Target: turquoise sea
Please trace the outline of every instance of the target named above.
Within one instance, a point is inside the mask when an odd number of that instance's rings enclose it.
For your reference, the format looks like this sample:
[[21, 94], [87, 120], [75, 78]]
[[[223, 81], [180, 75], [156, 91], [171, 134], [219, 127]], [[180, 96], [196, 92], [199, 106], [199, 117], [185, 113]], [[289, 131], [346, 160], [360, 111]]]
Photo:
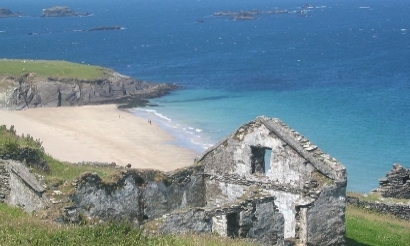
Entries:
[[[2, 0], [0, 6], [28, 15], [20, 18], [0, 19], [0, 58], [49, 59], [65, 60], [109, 67], [123, 74], [148, 81], [177, 83], [184, 88], [167, 96], [153, 100], [157, 107], [134, 109], [133, 113], [137, 116], [151, 119], [176, 137], [175, 144], [194, 149], [199, 153], [256, 116], [264, 115], [281, 119], [345, 165], [348, 172], [348, 190], [367, 192], [378, 186], [378, 180], [397, 163], [410, 167], [410, 38], [410, 2], [402, 0], [314, 0], [308, 2], [314, 8], [300, 8], [308, 3], [304, 0], [136, 0], [123, 1], [103, 0], [36, 0]], [[40, 18], [41, 9], [63, 4], [76, 11], [94, 13], [90, 17]], [[255, 14], [255, 20], [236, 21], [227, 16], [215, 17], [212, 13], [220, 11], [288, 10], [287, 14]], [[94, 27], [120, 25], [122, 30], [85, 32]]]

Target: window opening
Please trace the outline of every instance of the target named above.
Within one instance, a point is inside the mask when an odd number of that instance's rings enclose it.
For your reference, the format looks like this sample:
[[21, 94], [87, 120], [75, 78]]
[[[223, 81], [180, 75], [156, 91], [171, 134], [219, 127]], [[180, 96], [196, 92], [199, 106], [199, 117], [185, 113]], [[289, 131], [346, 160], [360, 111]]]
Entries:
[[252, 174], [258, 173], [261, 174], [266, 174], [270, 172], [270, 162], [272, 150], [270, 148], [260, 147], [251, 147], [252, 152], [251, 163], [251, 170]]
[[265, 169], [265, 173], [268, 174], [271, 172], [271, 159], [272, 149], [266, 148], [268, 149], [265, 149], [264, 161]]

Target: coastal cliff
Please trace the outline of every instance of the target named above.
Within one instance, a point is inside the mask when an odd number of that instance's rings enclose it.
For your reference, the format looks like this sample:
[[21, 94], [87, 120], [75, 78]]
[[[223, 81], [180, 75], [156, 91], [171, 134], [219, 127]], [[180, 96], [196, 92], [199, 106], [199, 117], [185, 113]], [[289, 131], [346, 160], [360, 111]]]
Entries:
[[[71, 63], [58, 65], [63, 62], [43, 61], [14, 61], [3, 64], [8, 67], [11, 62], [10, 71], [18, 66], [17, 70], [24, 71], [22, 74], [4, 73], [0, 73], [0, 107], [18, 110], [28, 108], [90, 105], [114, 103], [124, 105], [121, 107], [131, 106], [141, 106], [148, 103], [147, 99], [158, 97], [168, 94], [171, 91], [177, 89], [176, 84], [156, 83], [150, 83], [122, 75], [109, 69]], [[60, 66], [56, 68], [64, 67], [65, 75], [58, 76], [40, 74], [45, 69], [57, 69], [52, 65]], [[98, 73], [92, 77], [81, 77], [80, 74], [85, 69], [94, 69]], [[75, 70], [67, 76], [67, 70]]]

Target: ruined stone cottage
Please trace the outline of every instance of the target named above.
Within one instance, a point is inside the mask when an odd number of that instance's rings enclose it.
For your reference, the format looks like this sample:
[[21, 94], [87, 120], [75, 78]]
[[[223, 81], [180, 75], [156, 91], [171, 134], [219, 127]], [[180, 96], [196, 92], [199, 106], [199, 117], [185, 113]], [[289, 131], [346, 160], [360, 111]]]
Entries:
[[197, 158], [193, 166], [167, 173], [153, 170], [140, 170], [124, 169], [112, 183], [103, 182], [96, 174], [87, 174], [74, 181], [75, 191], [71, 198], [73, 205], [64, 209], [62, 213], [65, 221], [77, 222], [82, 217], [104, 220], [117, 219], [126, 219], [138, 226], [143, 226], [148, 232], [165, 233], [216, 233], [222, 236], [241, 237], [254, 240], [264, 245], [343, 245], [345, 232], [344, 219], [345, 214], [346, 170], [338, 161], [323, 152], [304, 137], [277, 119], [259, 117], [244, 125]]
[[406, 168], [401, 165], [396, 163], [397, 164], [393, 164], [392, 170], [387, 173], [386, 177], [379, 179], [379, 187], [375, 191], [379, 193], [384, 197], [388, 197], [402, 199], [410, 199], [410, 169]]

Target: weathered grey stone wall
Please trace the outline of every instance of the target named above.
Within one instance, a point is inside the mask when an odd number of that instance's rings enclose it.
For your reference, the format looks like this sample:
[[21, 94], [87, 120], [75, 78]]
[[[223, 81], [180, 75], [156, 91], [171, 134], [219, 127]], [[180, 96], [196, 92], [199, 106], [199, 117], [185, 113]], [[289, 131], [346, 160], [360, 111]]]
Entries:
[[[232, 134], [207, 151], [197, 159], [197, 164], [204, 166], [207, 207], [222, 206], [251, 197], [275, 197], [275, 205], [284, 218], [284, 238], [296, 238], [297, 243], [302, 245], [312, 242], [322, 245], [335, 243], [344, 244], [344, 223], [345, 201], [344, 197], [346, 186], [346, 170], [339, 162], [323, 152], [304, 137], [287, 126], [279, 120], [260, 117], [255, 120], [244, 125]], [[270, 153], [270, 159], [267, 164], [264, 156], [265, 152]], [[327, 220], [319, 226], [318, 221]], [[342, 225], [338, 230], [333, 228]], [[320, 234], [327, 234], [325, 237]]]
[[[302, 188], [305, 181], [310, 179], [311, 173], [315, 170], [312, 166], [292, 148], [287, 145], [287, 143], [271, 133], [265, 125], [257, 121], [246, 124], [236, 131], [231, 137], [227, 138], [218, 145], [220, 147], [212, 149], [204, 154], [199, 160], [205, 167], [205, 173], [217, 176], [222, 176], [230, 174], [244, 177], [248, 180], [260, 180], [273, 181], [284, 186], [292, 186], [296, 188]], [[250, 164], [253, 156], [252, 149], [253, 148], [268, 149], [272, 150], [270, 161], [270, 165], [265, 172], [252, 172], [252, 168]]]
[[[275, 203], [286, 218], [285, 229], [285, 237], [295, 237], [296, 212], [294, 208], [295, 203], [300, 196], [299, 194], [304, 185], [310, 178], [314, 168], [295, 151], [291, 148], [282, 140], [276, 136], [271, 134], [269, 130], [261, 122], [252, 122], [243, 126], [229, 138], [225, 139], [219, 146], [221, 147], [213, 149], [209, 156], [204, 156], [199, 162], [205, 166], [205, 172], [210, 178], [206, 180], [208, 206], [216, 206], [235, 202], [237, 198], [246, 197], [251, 197], [259, 194], [263, 194], [273, 196], [277, 198]], [[263, 173], [252, 173], [251, 166], [252, 151], [251, 146], [262, 148], [271, 149], [270, 167], [269, 172]]]
[[400, 203], [385, 202], [379, 201], [376, 202], [372, 201], [363, 201], [356, 197], [348, 196], [347, 199], [347, 204], [359, 207], [368, 210], [377, 212], [383, 214], [388, 214], [396, 217], [401, 219], [410, 220], [410, 204]]
[[342, 184], [323, 188], [317, 200], [312, 204], [307, 206], [306, 217], [307, 233], [306, 243], [310, 245], [344, 245], [345, 241], [344, 236], [345, 232], [345, 228], [344, 224], [345, 220], [346, 192], [346, 184]]
[[0, 184], [1, 200], [9, 204], [18, 206], [22, 207], [25, 211], [30, 212], [49, 206], [48, 200], [44, 196], [43, 194], [45, 190], [37, 180], [22, 163], [14, 161], [8, 160], [0, 160], [0, 176], [1, 182]]
[[379, 179], [379, 187], [375, 190], [379, 193], [384, 197], [396, 198], [401, 199], [410, 199], [410, 169], [405, 168], [399, 164], [394, 164], [392, 170], [386, 174], [386, 177]]
[[127, 219], [139, 225], [145, 221], [157, 218], [176, 209], [184, 208], [188, 206], [197, 207], [205, 206], [205, 197], [198, 194], [204, 194], [204, 183], [202, 179], [202, 171], [201, 167], [192, 167], [166, 175], [159, 171], [145, 170], [141, 171], [133, 170], [124, 170], [118, 179], [113, 183], [105, 183], [95, 174], [88, 174], [83, 176], [79, 181], [75, 193], [72, 198], [79, 212], [87, 216], [104, 220], [113, 219]]
[[0, 202], [5, 202], [8, 197], [9, 197], [10, 191], [10, 183], [9, 185], [10, 179], [10, 175], [8, 171], [6, 166], [6, 162], [0, 160]]
[[284, 219], [282, 214], [278, 212], [277, 208], [274, 204], [274, 198], [259, 199], [244, 201], [238, 204], [232, 204], [228, 207], [206, 208], [193, 208], [183, 211], [175, 212], [171, 214], [164, 215], [161, 219], [151, 222], [160, 232], [165, 233], [179, 234], [186, 233], [216, 233], [222, 236], [247, 238], [258, 242], [263, 245], [283, 245]]

